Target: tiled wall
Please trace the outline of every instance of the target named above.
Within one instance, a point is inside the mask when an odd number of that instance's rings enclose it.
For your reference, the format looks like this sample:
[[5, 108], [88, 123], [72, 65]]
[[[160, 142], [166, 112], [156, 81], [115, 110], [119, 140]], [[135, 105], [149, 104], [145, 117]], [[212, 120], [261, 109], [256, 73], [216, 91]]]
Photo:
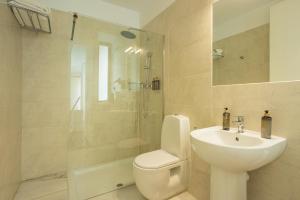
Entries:
[[[146, 95], [146, 107], [150, 111], [140, 127], [138, 119], [143, 117], [137, 112], [144, 107], [139, 102], [143, 97], [140, 91], [129, 90], [127, 81], [139, 82], [139, 70], [144, 68], [140, 64], [140, 60], [124, 54], [124, 50], [133, 44], [132, 40], [125, 39], [120, 36], [120, 31], [126, 28], [86, 17], [80, 16], [76, 25], [74, 42], [70, 41], [72, 21], [72, 16], [68, 13], [53, 11], [52, 16], [53, 34], [37, 34], [26, 30], [22, 30], [23, 46], [23, 109], [22, 172], [23, 180], [34, 178], [55, 173], [66, 172], [68, 167], [75, 168], [89, 166], [138, 155], [142, 144], [144, 150], [156, 149], [160, 143], [160, 131], [162, 115], [162, 93], [149, 91], [151, 95]], [[86, 49], [87, 57], [85, 69], [85, 87], [86, 97], [82, 96], [82, 101], [85, 97], [85, 106], [83, 110], [70, 113], [70, 59], [73, 45], [79, 46]], [[119, 77], [124, 87], [121, 90], [110, 95], [108, 102], [98, 102], [98, 46], [102, 37], [106, 39], [112, 39], [114, 43], [112, 53], [111, 79], [109, 89]], [[142, 44], [144, 48], [153, 51], [153, 76], [161, 77], [162, 61], [162, 46], [163, 42], [161, 36], [157, 37], [153, 34], [148, 34], [149, 40], [147, 44]], [[138, 140], [139, 136], [144, 141]], [[70, 120], [76, 118], [75, 122]], [[84, 114], [85, 119], [81, 118]]]
[[[85, 94], [83, 93], [80, 98], [86, 103], [80, 111], [71, 111], [72, 117], [80, 113], [85, 116], [79, 120], [84, 124], [81, 128], [74, 128], [70, 134], [69, 153], [69, 167], [73, 169], [81, 167], [88, 167], [138, 155], [138, 145], [126, 145], [138, 138], [137, 127], [138, 116], [137, 113], [137, 92], [128, 88], [128, 79], [133, 76], [132, 71], [138, 73], [138, 66], [137, 57], [124, 55], [124, 50], [134, 43], [134, 39], [129, 45], [127, 39], [121, 37], [120, 34], [121, 27], [89, 18], [80, 16], [77, 24], [75, 41], [77, 45], [84, 49], [86, 53], [86, 62], [84, 65], [84, 74], [83, 76], [85, 88]], [[98, 44], [108, 44], [110, 48], [109, 73], [108, 100], [102, 101], [98, 101]], [[71, 126], [76, 126], [76, 122], [72, 122]], [[135, 83], [138, 80], [130, 80]]]
[[[145, 89], [140, 90], [139, 95], [139, 109], [140, 113], [139, 118], [139, 129], [140, 135], [142, 142], [141, 148], [141, 152], [147, 152], [155, 150], [160, 148], [161, 140], [161, 130], [163, 118], [163, 83], [164, 85], [163, 76], [163, 60], [164, 38], [161, 34], [145, 33], [141, 34], [141, 47], [146, 50], [141, 57], [141, 61], [140, 65], [141, 69], [140, 73], [141, 81], [145, 83], [149, 72], [149, 80], [152, 81], [154, 77], [160, 78], [161, 88], [160, 90], [151, 90], [151, 88]], [[152, 52], [151, 62], [152, 64], [150, 70], [144, 69], [148, 52]]]
[[215, 42], [213, 44], [213, 49], [223, 49], [224, 53], [224, 58], [215, 59], [213, 62], [213, 85], [219, 85], [243, 83], [252, 83], [265, 82], [269, 81], [269, 51], [270, 53], [269, 44], [269, 23], [244, 32], [229, 37]]
[[[260, 118], [264, 109], [269, 109], [274, 119], [274, 133], [288, 138], [288, 147], [283, 156], [275, 162], [251, 173], [248, 189], [249, 200], [273, 200], [288, 199], [295, 200], [300, 196], [298, 188], [300, 184], [299, 137], [300, 130], [297, 125], [300, 117], [300, 82], [273, 83], [225, 86], [211, 87], [211, 14], [212, 8], [209, 0], [179, 0], [148, 25], [147, 29], [156, 31], [166, 35], [165, 70], [166, 114], [179, 113], [190, 116], [192, 127], [205, 127], [215, 124], [220, 124], [223, 106], [229, 106], [233, 115], [240, 114], [246, 116], [246, 127], [250, 129], [259, 130], [260, 124]], [[69, 125], [69, 60], [68, 53], [70, 46], [71, 15], [58, 12], [53, 16], [54, 33], [50, 35], [32, 33], [27, 31], [22, 31], [23, 43], [18, 35], [19, 31], [7, 8], [1, 8], [0, 17], [4, 20], [0, 25], [8, 28], [0, 28], [0, 39], [5, 49], [1, 48], [0, 77], [1, 85], [10, 87], [0, 87], [3, 98], [0, 102], [1, 116], [1, 137], [9, 139], [7, 141], [0, 139], [2, 151], [5, 155], [1, 157], [0, 185], [0, 199], [6, 200], [11, 198], [15, 190], [20, 177], [19, 166], [20, 126], [20, 89], [21, 71], [19, 58], [23, 52], [23, 139], [22, 146], [23, 165], [22, 170], [24, 179], [30, 178], [66, 170], [67, 152], [67, 136]], [[209, 166], [193, 155], [190, 185], [189, 189], [198, 199], [209, 200]], [[23, 44], [23, 51], [19, 52]], [[247, 100], [247, 106], [243, 105]]]
[[54, 12], [52, 16], [52, 24], [53, 34], [36, 33], [22, 29], [22, 52], [23, 56], [22, 60], [23, 64], [22, 81], [22, 138], [22, 176], [23, 180], [65, 171], [67, 164], [67, 142], [69, 127], [69, 75], [70, 55], [69, 51], [70, 45], [70, 35], [72, 20], [72, 15], [60, 12]]
[[21, 143], [21, 75], [22, 71], [21, 60], [21, 50], [22, 46], [21, 37], [21, 31], [9, 9], [5, 5], [0, 5], [0, 96], [0, 153], [1, 151], [0, 160], [0, 200], [12, 200], [21, 179], [21, 157], [20, 153]]
[[[70, 133], [71, 142], [69, 152], [69, 168], [87, 167], [135, 156], [139, 154], [140, 150], [148, 150], [157, 149], [160, 143], [160, 131], [162, 115], [162, 91], [154, 92], [150, 89], [145, 90], [145, 96], [143, 92], [136, 83], [143, 82], [145, 58], [148, 51], [152, 51], [152, 68], [151, 81], [153, 76], [157, 76], [161, 77], [162, 65], [162, 48], [163, 42], [161, 36], [153, 33], [144, 33], [136, 32], [137, 40], [131, 40], [121, 37], [120, 31], [127, 28], [84, 17], [80, 17], [77, 25], [76, 38], [76, 44], [86, 49], [88, 58], [85, 66], [86, 92], [86, 102], [85, 108], [81, 112], [85, 113], [84, 129], [77, 129]], [[98, 45], [101, 41], [102, 44], [109, 44], [111, 49], [110, 64], [109, 72], [110, 76], [109, 83], [109, 96], [108, 101], [98, 102]], [[130, 46], [136, 46], [143, 49], [142, 55], [125, 53], [123, 52]], [[141, 113], [142, 109], [150, 112]], [[131, 82], [134, 84], [127, 84]]]
[[[144, 28], [164, 34], [166, 38], [165, 44], [165, 114], [179, 113], [188, 116], [191, 121], [191, 126], [200, 128], [212, 125], [211, 120], [211, 97], [212, 93], [211, 86], [212, 60], [211, 58], [212, 46], [211, 42], [212, 38], [212, 17], [212, 6], [210, 0], [178, 0]], [[189, 189], [198, 199], [209, 200], [209, 170], [208, 165], [204, 163], [192, 153], [192, 165], [190, 186]]]
[[[225, 106], [230, 108], [232, 115], [244, 115], [246, 119], [246, 128], [260, 131], [260, 119], [265, 109], [269, 109], [273, 118], [273, 134], [288, 138], [288, 148], [278, 160], [269, 165], [250, 173], [250, 179], [248, 183], [248, 200], [275, 200], [286, 199], [295, 200], [299, 199], [300, 171], [299, 159], [300, 155], [300, 128], [298, 127], [300, 115], [300, 82], [265, 83], [223, 86], [211, 87], [211, 72], [212, 68], [211, 57], [211, 9], [210, 2], [205, 0], [177, 0], [172, 6], [146, 26], [147, 29], [160, 32], [166, 34], [166, 63], [165, 108], [166, 114], [176, 112], [190, 116], [192, 123], [192, 127], [196, 126], [200, 128], [212, 125], [221, 125], [221, 115]], [[193, 154], [191, 175], [189, 191], [200, 200], [209, 200], [209, 166]]]

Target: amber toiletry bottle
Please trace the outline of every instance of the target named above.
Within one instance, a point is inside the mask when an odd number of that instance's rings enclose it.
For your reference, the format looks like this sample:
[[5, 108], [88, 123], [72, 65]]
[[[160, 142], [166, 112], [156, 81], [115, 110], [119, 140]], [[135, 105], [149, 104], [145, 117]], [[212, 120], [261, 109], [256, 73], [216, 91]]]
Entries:
[[271, 139], [272, 125], [272, 118], [269, 114], [269, 112], [270, 111], [266, 110], [264, 115], [261, 120], [261, 136], [262, 138]]
[[228, 112], [228, 108], [224, 108], [223, 119], [223, 130], [230, 130], [230, 113]]

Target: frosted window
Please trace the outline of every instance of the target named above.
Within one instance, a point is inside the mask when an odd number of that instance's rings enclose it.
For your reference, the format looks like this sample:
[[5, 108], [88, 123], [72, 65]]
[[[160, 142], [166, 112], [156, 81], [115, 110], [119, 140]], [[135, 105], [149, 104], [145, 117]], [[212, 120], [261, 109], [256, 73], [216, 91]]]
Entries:
[[108, 99], [108, 81], [109, 77], [108, 77], [109, 59], [109, 47], [104, 45], [100, 45], [99, 48], [99, 65], [98, 84], [98, 100], [101, 101], [107, 101]]
[[74, 110], [81, 110], [81, 95], [82, 91], [81, 86], [81, 77], [79, 76], [72, 76], [71, 79], [71, 109]]

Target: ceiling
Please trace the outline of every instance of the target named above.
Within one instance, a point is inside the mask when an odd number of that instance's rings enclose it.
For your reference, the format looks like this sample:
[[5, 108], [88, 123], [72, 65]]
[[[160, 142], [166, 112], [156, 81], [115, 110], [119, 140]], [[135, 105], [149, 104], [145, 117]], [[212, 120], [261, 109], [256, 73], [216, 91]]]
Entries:
[[167, 8], [173, 3], [176, 1], [174, 0], [101, 0], [101, 1], [112, 4], [138, 12], [140, 16], [140, 20], [141, 26], [143, 26], [149, 22]]
[[145, 7], [147, 3], [148, 5], [149, 0], [102, 0], [102, 1], [113, 4], [123, 7], [133, 10], [138, 11], [143, 11]]
[[221, 24], [231, 19], [235, 18], [262, 6], [274, 3], [279, 1], [281, 0], [220, 0], [214, 3], [214, 23], [219, 24]]
[[82, 15], [91, 17], [105, 21], [125, 26], [138, 28], [142, 28], [177, 0], [90, 0], [86, 1], [82, 0], [38, 0], [42, 3], [52, 8], [63, 11], [70, 12], [76, 12]]

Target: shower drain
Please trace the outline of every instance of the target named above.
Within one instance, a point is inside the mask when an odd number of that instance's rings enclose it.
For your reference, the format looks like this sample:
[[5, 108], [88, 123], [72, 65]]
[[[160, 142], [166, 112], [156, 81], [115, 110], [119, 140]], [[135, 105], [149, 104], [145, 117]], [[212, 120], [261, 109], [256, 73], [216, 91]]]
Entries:
[[118, 188], [123, 186], [123, 184], [122, 183], [118, 183], [116, 186], [117, 188], [118, 186]]

